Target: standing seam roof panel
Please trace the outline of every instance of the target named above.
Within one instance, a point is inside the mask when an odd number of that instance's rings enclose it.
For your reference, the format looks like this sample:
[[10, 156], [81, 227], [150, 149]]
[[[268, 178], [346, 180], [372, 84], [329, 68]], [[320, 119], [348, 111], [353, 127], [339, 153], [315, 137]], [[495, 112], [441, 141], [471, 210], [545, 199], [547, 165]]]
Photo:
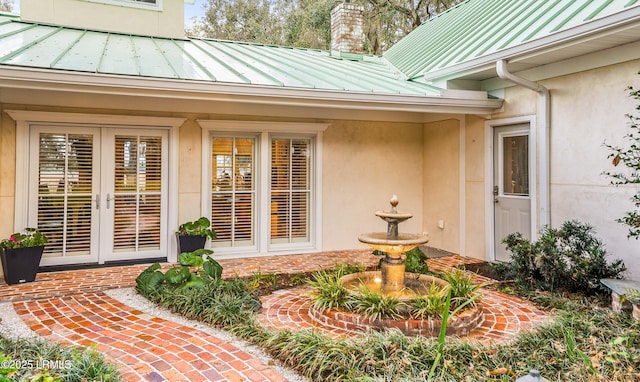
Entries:
[[298, 88], [382, 94], [398, 94], [439, 96], [440, 89], [423, 83], [409, 81], [403, 76], [382, 57], [361, 55], [358, 60], [350, 60], [331, 56], [330, 52], [311, 49], [284, 47], [216, 40], [155, 38], [57, 26], [44, 25], [0, 17], [0, 67], [53, 69], [58, 72], [78, 72], [174, 79], [184, 79]]
[[204, 68], [197, 60], [183, 49], [180, 45], [181, 41], [158, 39], [154, 39], [154, 42], [161, 51], [165, 59], [177, 74], [178, 74], [179, 78], [201, 80], [215, 80], [215, 76]]
[[[64, 56], [58, 58], [53, 67], [57, 69], [61, 69], [96, 72], [99, 65], [107, 38], [107, 34], [103, 34], [90, 32], [84, 32], [81, 39], [77, 40]], [[83, 31], [76, 31], [79, 33], [83, 33]]]
[[[638, 6], [639, 0], [510, 0], [467, 0], [427, 21], [389, 49], [383, 56], [394, 66], [411, 78], [421, 77], [430, 71], [444, 68], [525, 43], [614, 14], [627, 8]], [[448, 25], [466, 25], [464, 30], [456, 30]], [[478, 20], [490, 20], [479, 24]], [[437, 41], [429, 45], [428, 41]], [[505, 13], [505, 9], [511, 10]]]

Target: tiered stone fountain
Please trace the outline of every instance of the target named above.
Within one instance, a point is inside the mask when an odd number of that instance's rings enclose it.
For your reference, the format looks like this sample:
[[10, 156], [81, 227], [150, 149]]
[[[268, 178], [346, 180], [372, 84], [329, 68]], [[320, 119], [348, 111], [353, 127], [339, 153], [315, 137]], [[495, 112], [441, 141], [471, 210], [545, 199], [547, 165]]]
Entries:
[[368, 245], [374, 249], [386, 253], [382, 262], [380, 271], [362, 272], [348, 275], [343, 278], [343, 284], [352, 291], [357, 291], [361, 284], [365, 284], [369, 289], [381, 292], [386, 295], [391, 295], [403, 299], [408, 298], [417, 293], [425, 293], [433, 283], [443, 286], [448, 285], [443, 280], [429, 276], [410, 273], [406, 273], [403, 254], [419, 246], [428, 242], [428, 236], [420, 234], [399, 234], [398, 229], [398, 224], [412, 217], [411, 213], [397, 211], [398, 199], [395, 195], [390, 199], [391, 211], [379, 211], [374, 214], [388, 223], [387, 232], [375, 232], [363, 234], [358, 237], [359, 241]]
[[[391, 199], [391, 211], [379, 211], [374, 213], [388, 223], [387, 232], [376, 232], [363, 234], [358, 237], [359, 241], [368, 245], [376, 250], [384, 252], [385, 256], [382, 262], [380, 271], [370, 271], [351, 274], [344, 276], [342, 280], [343, 285], [352, 293], [358, 293], [363, 283], [368, 289], [406, 301], [411, 300], [417, 294], [428, 294], [431, 286], [435, 284], [441, 287], [447, 287], [448, 283], [441, 279], [432, 276], [405, 272], [404, 253], [428, 242], [428, 236], [419, 234], [399, 234], [398, 229], [398, 224], [412, 217], [411, 213], [397, 211], [398, 199], [395, 195]], [[371, 319], [353, 312], [349, 312], [333, 310], [323, 312], [312, 308], [309, 312], [311, 318], [315, 321], [328, 326], [355, 331], [364, 331], [374, 329], [396, 328], [408, 335], [415, 335], [436, 336], [442, 323], [438, 317], [426, 320], [406, 319], [402, 320], [382, 319]], [[480, 309], [470, 309], [450, 318], [447, 324], [447, 334], [464, 335], [468, 334], [484, 320]]]

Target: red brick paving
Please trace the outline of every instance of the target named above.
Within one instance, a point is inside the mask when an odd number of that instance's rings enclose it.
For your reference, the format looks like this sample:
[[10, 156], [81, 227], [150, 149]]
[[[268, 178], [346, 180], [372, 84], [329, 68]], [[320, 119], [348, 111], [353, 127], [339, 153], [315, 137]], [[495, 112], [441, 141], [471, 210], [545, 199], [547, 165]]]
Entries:
[[[101, 292], [109, 289], [135, 286], [135, 277], [148, 265], [129, 266], [46, 273], [39, 273], [34, 283], [15, 285], [0, 284], [0, 301], [14, 301], [14, 307], [23, 320], [39, 335], [63, 343], [89, 346], [93, 344], [117, 364], [126, 381], [285, 381], [273, 368], [231, 344], [205, 332], [180, 324], [151, 316], [117, 301]], [[508, 340], [520, 331], [529, 329], [547, 319], [546, 314], [525, 301], [488, 289], [484, 289], [481, 307], [485, 315], [485, 321], [467, 337], [485, 342]], [[372, 256], [369, 250], [318, 253], [314, 254], [227, 260], [218, 260], [224, 268], [224, 276], [249, 276], [256, 273], [286, 272], [293, 273], [305, 272], [330, 267], [340, 262], [360, 262], [367, 266], [378, 264], [379, 257]], [[309, 301], [305, 294], [305, 287], [280, 291], [263, 298], [263, 311], [259, 318], [262, 323], [271, 327], [292, 329], [316, 327], [331, 335], [353, 334], [343, 330], [318, 326], [308, 318]], [[479, 261], [456, 256], [428, 260], [430, 267], [435, 270], [446, 269], [456, 265]], [[488, 280], [476, 275], [478, 283]], [[162, 264], [165, 269], [172, 265]]]

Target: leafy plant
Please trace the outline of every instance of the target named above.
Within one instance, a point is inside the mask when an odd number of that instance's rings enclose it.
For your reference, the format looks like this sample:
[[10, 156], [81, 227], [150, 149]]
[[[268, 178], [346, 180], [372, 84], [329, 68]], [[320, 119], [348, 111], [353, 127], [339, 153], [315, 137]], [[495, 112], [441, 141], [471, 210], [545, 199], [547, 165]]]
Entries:
[[410, 316], [415, 319], [424, 320], [435, 317], [442, 317], [444, 312], [447, 295], [447, 289], [441, 288], [438, 284], [434, 283], [430, 286], [428, 293], [422, 294], [416, 294], [411, 301], [410, 306]]
[[190, 222], [186, 222], [180, 225], [177, 232], [178, 235], [193, 236], [204, 236], [211, 239], [215, 239], [216, 235], [215, 231], [211, 227], [211, 223], [209, 219], [205, 217], [202, 217], [197, 220]]
[[622, 302], [629, 301], [635, 303], [640, 303], [640, 290], [627, 288], [625, 291], [625, 293], [620, 296], [620, 301]]
[[[611, 159], [614, 166], [622, 164], [630, 171], [614, 173], [608, 172], [603, 173], [613, 179], [611, 183], [615, 185], [636, 184], [640, 183], [640, 117], [631, 114], [627, 114], [630, 131], [625, 137], [628, 141], [627, 147], [623, 147], [604, 144], [611, 152], [608, 157]], [[628, 211], [622, 218], [617, 219], [618, 222], [629, 226], [628, 237], [640, 238], [640, 215], [638, 210]], [[636, 90], [631, 86], [627, 88], [630, 97], [640, 101], [640, 90]], [[640, 208], [640, 192], [638, 190], [631, 199], [636, 208]], [[635, 108], [640, 111], [640, 105]]]
[[180, 264], [184, 266], [191, 266], [198, 267], [203, 266], [204, 262], [205, 262], [204, 257], [205, 255], [209, 255], [213, 253], [213, 251], [209, 249], [197, 249], [191, 252], [181, 252], [178, 258]]
[[504, 278], [511, 278], [522, 284], [549, 290], [554, 290], [559, 288], [571, 291], [581, 291], [587, 293], [596, 293], [599, 289], [599, 280], [605, 278], [621, 278], [623, 273], [626, 269], [622, 260], [616, 260], [609, 264], [606, 260], [606, 252], [601, 241], [594, 237], [592, 226], [572, 220], [566, 222], [558, 229], [547, 227], [543, 229], [537, 242], [532, 242], [526, 239], [519, 233], [515, 233], [508, 236], [502, 241], [507, 244], [507, 249], [512, 252], [510, 263], [494, 267], [493, 270]]
[[25, 228], [25, 233], [14, 233], [7, 239], [3, 239], [0, 243], [0, 247], [7, 249], [24, 248], [31, 247], [42, 246], [48, 243], [48, 238], [41, 232], [35, 228]]
[[315, 289], [310, 294], [312, 306], [319, 311], [326, 311], [349, 306], [349, 293], [340, 280], [344, 274], [342, 270], [337, 270], [321, 270], [316, 272], [312, 275], [312, 279], [307, 283]]
[[[148, 297], [161, 295], [164, 289], [186, 289], [203, 288], [207, 283], [216, 282], [221, 279], [222, 271], [222, 266], [210, 256], [206, 261], [203, 260], [201, 267], [197, 268], [193, 271], [186, 265], [172, 267], [163, 274], [160, 270], [160, 264], [156, 262], [141, 272], [136, 279], [136, 290], [140, 293]], [[194, 260], [190, 256], [187, 260]], [[197, 250], [192, 253], [199, 252]]]
[[398, 298], [390, 295], [385, 295], [370, 289], [366, 285], [362, 284], [359, 289], [359, 293], [350, 295], [350, 304], [353, 309], [364, 316], [374, 320], [383, 319], [398, 319], [402, 318], [400, 311], [402, 302]]
[[[113, 382], [120, 381], [121, 379], [116, 367], [106, 362], [103, 356], [97, 351], [95, 345], [90, 348], [72, 347], [64, 347], [59, 344], [40, 339], [24, 339], [14, 340], [0, 336], [0, 361], [4, 365], [11, 366], [10, 360], [19, 360], [23, 363], [17, 363], [30, 367], [0, 369], [0, 382], [18, 381], [51, 382], [67, 381], [74, 382], [94, 381]], [[41, 368], [37, 363], [42, 360], [49, 360], [51, 365], [56, 365], [59, 367]]]
[[[448, 289], [451, 291], [451, 301], [453, 307], [457, 307], [470, 300], [476, 301], [478, 295], [477, 290], [485, 286], [487, 284], [478, 284], [474, 282], [471, 274], [458, 268], [454, 268], [449, 271], [442, 272], [441, 277], [449, 283]], [[477, 304], [472, 303], [472, 307]]]

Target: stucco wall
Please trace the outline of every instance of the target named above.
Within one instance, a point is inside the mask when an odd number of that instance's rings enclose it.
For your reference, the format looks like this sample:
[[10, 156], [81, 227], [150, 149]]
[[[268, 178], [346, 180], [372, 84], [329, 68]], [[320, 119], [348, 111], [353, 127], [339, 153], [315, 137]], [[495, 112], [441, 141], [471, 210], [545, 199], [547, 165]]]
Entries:
[[[627, 86], [640, 87], [640, 60], [541, 81], [551, 92], [550, 160], [551, 164], [550, 178], [551, 226], [558, 226], [567, 220], [575, 219], [595, 226], [597, 236], [603, 240], [611, 257], [622, 258], [629, 269], [629, 276], [640, 280], [640, 242], [626, 237], [627, 228], [614, 221], [633, 207], [630, 199], [636, 188], [632, 186], [616, 187], [610, 185], [610, 180], [601, 173], [616, 170], [607, 158], [609, 151], [603, 146], [605, 142], [616, 145], [625, 144], [624, 135], [629, 132], [625, 114], [634, 113], [637, 102], [628, 97]], [[498, 118], [532, 114], [536, 113], [536, 93], [515, 86], [505, 91], [505, 112], [492, 116]]]
[[464, 197], [465, 203], [465, 228], [464, 243], [465, 251], [462, 253], [466, 256], [486, 260], [486, 243], [485, 216], [485, 179], [484, 175], [485, 167], [485, 147], [484, 142], [485, 129], [484, 124], [485, 120], [477, 117], [467, 116], [465, 119], [466, 124], [465, 135], [465, 192]]
[[[424, 205], [423, 228], [429, 235], [429, 246], [460, 254], [460, 128], [461, 122], [457, 119], [449, 119], [425, 124], [424, 143], [424, 186], [423, 201]], [[440, 220], [443, 224], [442, 228], [437, 225]]]
[[119, 5], [116, 0], [112, 4], [88, 1], [68, 0], [21, 0], [20, 13], [23, 20], [85, 28], [119, 32], [127, 34], [149, 35], [154, 36], [178, 38], [184, 37], [184, 0], [163, 0], [162, 10], [139, 8]]
[[[14, 223], [14, 206], [15, 184], [15, 122], [4, 113], [0, 112], [0, 220], [3, 224], [0, 224], [0, 239], [8, 238], [10, 234], [14, 232], [13, 221]], [[0, 104], [0, 111], [3, 109]]]
[[422, 153], [423, 132], [421, 124], [370, 122], [344, 121], [330, 121], [331, 125], [324, 133], [323, 189], [323, 250], [358, 248], [365, 248], [357, 241], [358, 234], [374, 231], [386, 231], [386, 223], [374, 215], [377, 210], [390, 210], [389, 199], [395, 193], [400, 201], [397, 209], [413, 213], [414, 217], [399, 226], [400, 232], [421, 233], [423, 172]]
[[[397, 194], [400, 199], [399, 209], [412, 212], [415, 217], [401, 226], [401, 232], [422, 233], [423, 148], [423, 125], [419, 123], [398, 123], [331, 120], [297, 120], [307, 122], [323, 122], [329, 125], [323, 136], [322, 190], [323, 238], [323, 250], [366, 248], [357, 239], [358, 235], [365, 232], [386, 230], [386, 223], [374, 215], [375, 211], [389, 209], [390, 195]], [[177, 167], [178, 171], [177, 222], [192, 220], [202, 215], [202, 130], [196, 119], [228, 119], [243, 120], [247, 117], [173, 112], [147, 112], [118, 109], [94, 109], [67, 107], [40, 107], [14, 103], [1, 105], [4, 109], [53, 111], [92, 114], [135, 115], [188, 118], [178, 129], [179, 147]], [[0, 209], [4, 223], [0, 228], [0, 237], [7, 237], [11, 233], [24, 227], [13, 227], [15, 195], [15, 134], [16, 122], [4, 112], [0, 118], [0, 170], [3, 175], [0, 179]], [[176, 227], [170, 224], [168, 231], [172, 232]]]

